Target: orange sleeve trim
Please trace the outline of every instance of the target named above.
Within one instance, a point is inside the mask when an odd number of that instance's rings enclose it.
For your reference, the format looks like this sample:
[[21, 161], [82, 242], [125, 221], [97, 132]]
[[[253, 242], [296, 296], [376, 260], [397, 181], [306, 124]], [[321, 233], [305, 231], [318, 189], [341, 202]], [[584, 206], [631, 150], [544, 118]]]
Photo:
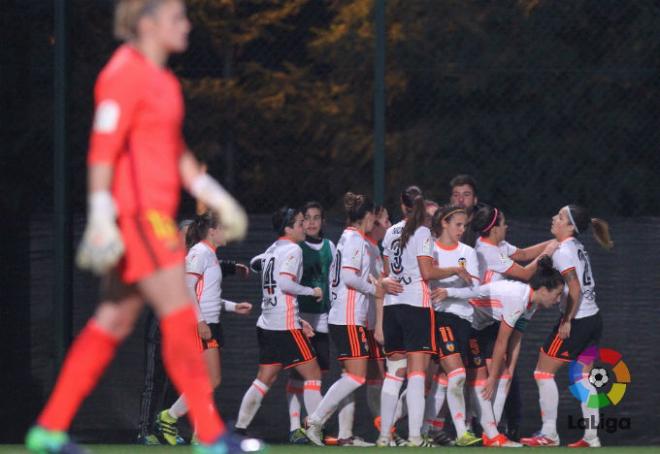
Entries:
[[576, 268], [575, 267], [571, 267], [561, 272], [562, 276], [566, 275], [567, 274], [572, 271], [575, 271]]

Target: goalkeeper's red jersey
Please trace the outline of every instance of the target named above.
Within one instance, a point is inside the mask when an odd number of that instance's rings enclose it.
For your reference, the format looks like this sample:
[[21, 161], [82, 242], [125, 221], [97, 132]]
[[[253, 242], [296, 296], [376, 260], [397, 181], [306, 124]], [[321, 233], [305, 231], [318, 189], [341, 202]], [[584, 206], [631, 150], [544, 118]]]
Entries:
[[108, 163], [114, 167], [112, 193], [118, 207], [120, 217], [133, 216], [153, 209], [174, 218], [179, 204], [181, 184], [179, 170], [179, 159], [185, 148], [182, 132], [182, 123], [184, 116], [184, 106], [180, 84], [172, 72], [155, 65], [128, 44], [117, 49], [98, 77], [95, 88], [95, 115], [88, 158], [88, 165]]

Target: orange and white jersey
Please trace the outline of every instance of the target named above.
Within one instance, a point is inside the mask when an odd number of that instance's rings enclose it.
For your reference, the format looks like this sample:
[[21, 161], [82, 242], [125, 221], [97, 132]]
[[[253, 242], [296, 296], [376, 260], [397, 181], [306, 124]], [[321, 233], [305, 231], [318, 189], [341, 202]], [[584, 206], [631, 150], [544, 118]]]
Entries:
[[[582, 243], [574, 237], [570, 237], [560, 243], [559, 247], [552, 256], [553, 266], [563, 275], [574, 270], [577, 275], [581, 290], [579, 305], [575, 318], [582, 318], [594, 315], [599, 311], [596, 301], [595, 283], [588, 254]], [[561, 299], [560, 310], [563, 314], [565, 312], [568, 295], [568, 285], [566, 285]]]
[[518, 248], [505, 241], [496, 244], [483, 237], [479, 237], [476, 243], [475, 248], [479, 262], [479, 276], [483, 284], [500, 280], [505, 279], [503, 275], [511, 269], [515, 263], [509, 256], [515, 254]]
[[[383, 275], [384, 268], [384, 264], [380, 249], [377, 242], [371, 238], [367, 237], [368, 242], [367, 249], [370, 259], [371, 269], [370, 274], [377, 278]], [[369, 295], [368, 297], [369, 303], [367, 317], [367, 324], [366, 326], [368, 330], [374, 330], [376, 325], [376, 300], [375, 295]]]
[[213, 247], [209, 242], [201, 241], [193, 246], [187, 254], [185, 264], [186, 274], [194, 276], [197, 279], [195, 287], [195, 292], [203, 320], [209, 323], [218, 323], [222, 306], [221, 283], [222, 285], [222, 272]]
[[[438, 241], [435, 241], [433, 251], [433, 260], [434, 266], [442, 268], [457, 267], [463, 267], [473, 278], [473, 287], [480, 284], [478, 276], [478, 262], [477, 255], [474, 249], [460, 242], [453, 246], [449, 247], [444, 245]], [[435, 305], [435, 310], [439, 312], [445, 312], [454, 314], [472, 323], [474, 309], [467, 298], [448, 297], [439, 304]], [[443, 288], [463, 288], [471, 286], [461, 278], [457, 276], [452, 276], [444, 279], [431, 282], [432, 288], [442, 287]]]
[[338, 325], [353, 325], [366, 326], [369, 301], [368, 296], [375, 293], [374, 285], [369, 282], [369, 277], [371, 269], [371, 261], [368, 251], [368, 241], [365, 235], [353, 227], [345, 228], [337, 244], [335, 257], [330, 269], [330, 296], [331, 308], [329, 312], [329, 324]]
[[296, 243], [285, 238], [280, 238], [268, 248], [261, 257], [262, 265], [262, 290], [263, 295], [261, 308], [262, 312], [256, 324], [262, 329], [273, 330], [290, 330], [302, 328], [298, 311], [298, 306], [296, 296], [301, 294], [313, 295], [313, 289], [296, 284], [300, 279], [302, 274], [302, 250]]
[[419, 226], [403, 249], [401, 245], [401, 235], [406, 221], [402, 221], [388, 228], [383, 241], [383, 255], [388, 258], [389, 266], [388, 275], [402, 284], [403, 292], [397, 295], [386, 294], [384, 301], [384, 306], [403, 304], [419, 307], [431, 307], [431, 302], [429, 285], [422, 277], [418, 262], [418, 257], [427, 257], [432, 258], [433, 240], [430, 230], [424, 226]]
[[523, 332], [527, 322], [531, 319], [537, 308], [532, 302], [533, 290], [528, 284], [522, 282], [509, 280], [501, 280], [483, 285], [470, 291], [461, 293], [461, 290], [453, 289], [448, 289], [448, 295], [469, 297], [475, 309], [472, 327], [480, 330], [498, 321], [500, 321]]

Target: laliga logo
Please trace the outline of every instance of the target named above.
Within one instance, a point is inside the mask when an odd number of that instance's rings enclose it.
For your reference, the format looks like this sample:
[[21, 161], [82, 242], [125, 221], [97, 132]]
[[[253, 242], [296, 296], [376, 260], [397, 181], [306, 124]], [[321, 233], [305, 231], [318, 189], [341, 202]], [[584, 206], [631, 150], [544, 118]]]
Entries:
[[[623, 399], [627, 386], [631, 381], [630, 372], [620, 353], [615, 350], [593, 346], [585, 350], [577, 359], [571, 363], [569, 368], [570, 390], [575, 397], [590, 408], [595, 409], [603, 408], [612, 405], [616, 405]], [[593, 364], [598, 360], [611, 368], [610, 372], [602, 367], [594, 367], [589, 374], [589, 382], [600, 392], [591, 395], [589, 389], [581, 383], [585, 364]], [[600, 391], [604, 386], [612, 382], [608, 392]], [[613, 380], [610, 374], [614, 375]]]

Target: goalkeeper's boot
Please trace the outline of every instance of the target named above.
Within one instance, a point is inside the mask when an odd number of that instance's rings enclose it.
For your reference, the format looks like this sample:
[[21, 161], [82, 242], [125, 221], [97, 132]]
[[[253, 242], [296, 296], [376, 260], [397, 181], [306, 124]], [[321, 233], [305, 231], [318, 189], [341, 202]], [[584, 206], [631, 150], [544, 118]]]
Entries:
[[243, 437], [234, 433], [227, 433], [220, 437], [215, 443], [209, 444], [199, 443], [201, 444], [193, 446], [193, 454], [233, 454], [250, 453], [265, 452], [266, 446], [261, 440], [253, 438]]
[[176, 446], [180, 437], [178, 435], [178, 430], [176, 425], [177, 419], [168, 414], [168, 410], [163, 410], [157, 415], [154, 427], [156, 435], [162, 443], [167, 445]]
[[77, 445], [70, 440], [68, 435], [64, 432], [47, 430], [39, 426], [34, 426], [28, 432], [25, 443], [27, 450], [35, 454], [87, 454], [87, 451]]

